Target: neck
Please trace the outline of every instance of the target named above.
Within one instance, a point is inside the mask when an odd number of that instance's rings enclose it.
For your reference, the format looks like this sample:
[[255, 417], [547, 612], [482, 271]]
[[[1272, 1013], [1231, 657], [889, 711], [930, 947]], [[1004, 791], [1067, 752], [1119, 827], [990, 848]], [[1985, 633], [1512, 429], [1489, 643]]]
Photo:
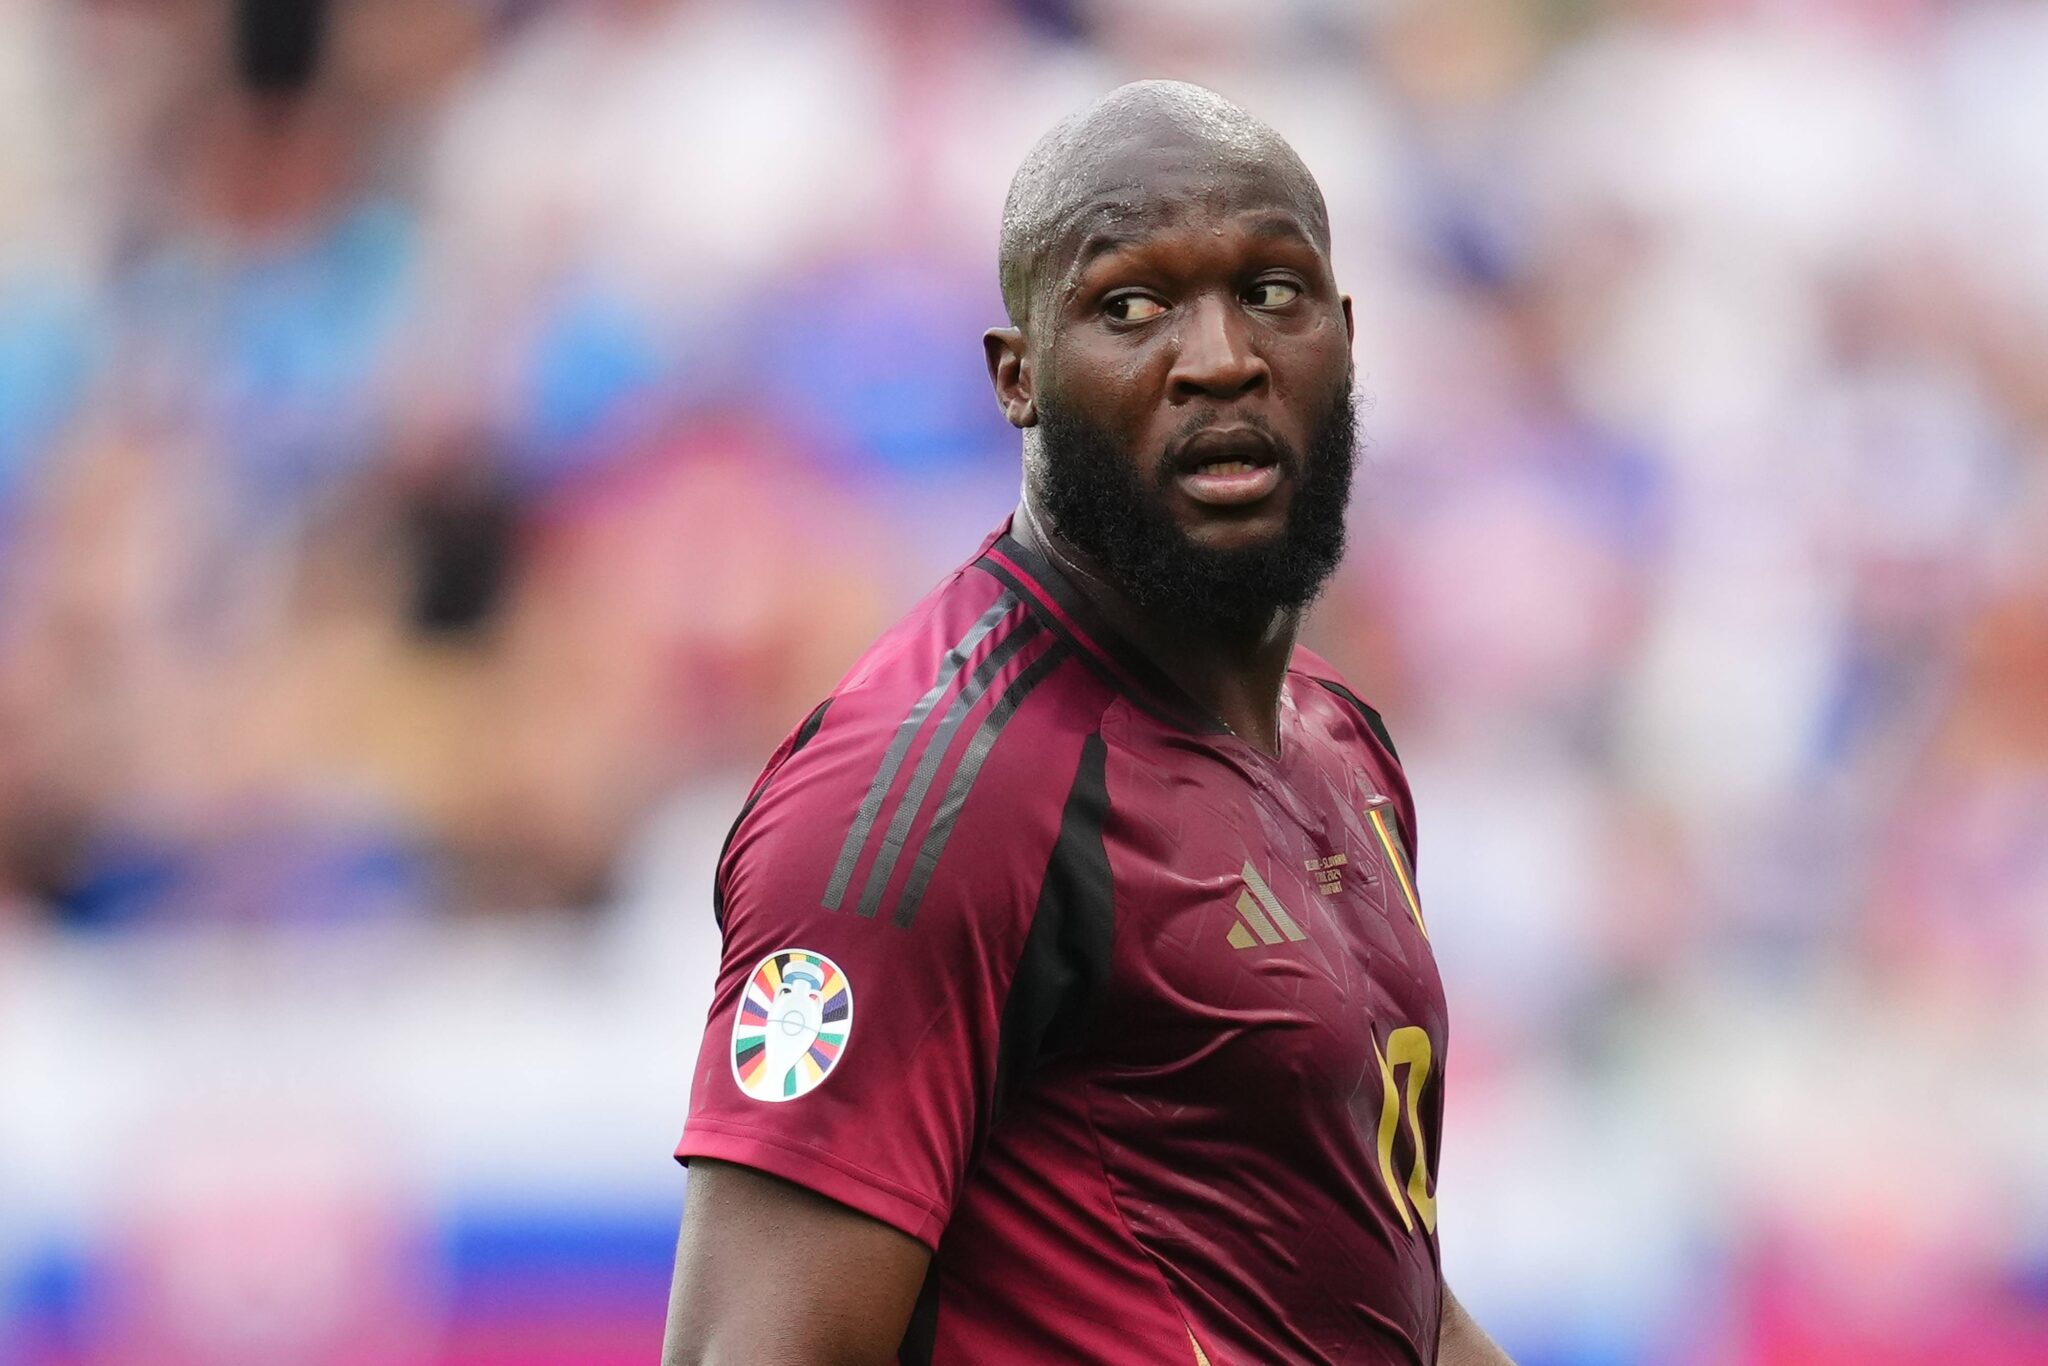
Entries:
[[1020, 541], [1046, 555], [1122, 635], [1126, 637], [1195, 702], [1210, 712], [1236, 735], [1268, 755], [1277, 754], [1281, 692], [1301, 620], [1301, 611], [1276, 609], [1267, 621], [1239, 629], [1197, 628], [1142, 607], [1123, 591], [1092, 557], [1062, 538], [1037, 508], [1028, 488], [1012, 531]]

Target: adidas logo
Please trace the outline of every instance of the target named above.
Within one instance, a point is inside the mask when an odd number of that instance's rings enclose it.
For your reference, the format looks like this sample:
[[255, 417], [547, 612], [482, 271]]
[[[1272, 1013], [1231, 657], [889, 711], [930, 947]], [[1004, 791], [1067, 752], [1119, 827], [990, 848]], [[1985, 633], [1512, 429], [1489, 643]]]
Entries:
[[1240, 873], [1246, 886], [1236, 904], [1239, 922], [1233, 925], [1228, 935], [1229, 945], [1238, 950], [1304, 940], [1307, 936], [1248, 860]]

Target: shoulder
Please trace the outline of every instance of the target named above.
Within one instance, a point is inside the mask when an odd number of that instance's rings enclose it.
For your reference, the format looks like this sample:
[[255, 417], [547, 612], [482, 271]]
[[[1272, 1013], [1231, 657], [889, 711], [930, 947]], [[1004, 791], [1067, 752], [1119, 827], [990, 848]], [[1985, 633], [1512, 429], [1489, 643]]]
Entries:
[[1088, 668], [1008, 588], [976, 570], [956, 571], [863, 655], [843, 681], [772, 758], [734, 829], [718, 871], [720, 908], [755, 900], [910, 926], [935, 906], [973, 904], [987, 909], [1026, 902], [1034, 894], [1110, 696]]
[[1329, 661], [1304, 647], [1297, 647], [1290, 662], [1290, 673], [1341, 703], [1342, 707], [1364, 724], [1373, 741], [1398, 768], [1399, 756], [1386, 722], [1379, 710], [1359, 696]]
[[1389, 727], [1379, 710], [1355, 692], [1330, 663], [1310, 650], [1298, 647], [1289, 665], [1297, 708], [1320, 724], [1321, 732], [1344, 751], [1346, 762], [1363, 767], [1376, 790], [1392, 802], [1411, 863], [1416, 853], [1416, 817], [1412, 793]]

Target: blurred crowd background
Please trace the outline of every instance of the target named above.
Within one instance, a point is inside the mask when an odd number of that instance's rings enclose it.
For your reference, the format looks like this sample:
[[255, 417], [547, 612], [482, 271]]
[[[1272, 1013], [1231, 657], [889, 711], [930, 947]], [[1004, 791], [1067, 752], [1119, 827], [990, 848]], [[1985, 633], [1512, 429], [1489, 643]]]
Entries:
[[993, 263], [1002, 190], [1039, 131], [1121, 79], [1178, 75], [1236, 97], [1296, 142], [1332, 201], [1339, 281], [1356, 296], [1365, 436], [1348, 564], [1316, 613], [1311, 638], [1387, 716], [1420, 800], [1420, 878], [1454, 1011], [1441, 1235], [1451, 1284], [1524, 1365], [2048, 1363], [2048, 5], [1974, 0], [340, 0], [300, 83], [286, 7], [199, 0], [0, 0], [0, 1362], [634, 1364], [654, 1358], [684, 1174], [671, 1162], [713, 967], [710, 862], [754, 768], [867, 641], [1005, 514], [1017, 492], [1016, 442], [989, 396], [977, 335], [1001, 318]]

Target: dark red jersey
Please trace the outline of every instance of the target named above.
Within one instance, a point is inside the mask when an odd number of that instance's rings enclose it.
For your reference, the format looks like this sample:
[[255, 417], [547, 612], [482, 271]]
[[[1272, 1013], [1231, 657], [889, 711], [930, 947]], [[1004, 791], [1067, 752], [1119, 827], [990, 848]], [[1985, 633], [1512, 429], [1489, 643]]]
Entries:
[[1003, 530], [878, 642], [774, 755], [735, 826], [716, 877], [725, 950], [678, 1157], [710, 1156], [777, 1174], [893, 1225], [936, 1250], [900, 1359], [977, 1366], [1092, 1363], [1424, 1363], [1434, 1361], [1442, 1294], [1433, 1209], [1446, 1037], [1445, 1003], [1411, 876], [1414, 823], [1406, 783], [1379, 719], [1320, 659], [1298, 649], [1283, 691], [1279, 757], [1269, 757], [1230, 734], [1112, 634], [1058, 570]]

